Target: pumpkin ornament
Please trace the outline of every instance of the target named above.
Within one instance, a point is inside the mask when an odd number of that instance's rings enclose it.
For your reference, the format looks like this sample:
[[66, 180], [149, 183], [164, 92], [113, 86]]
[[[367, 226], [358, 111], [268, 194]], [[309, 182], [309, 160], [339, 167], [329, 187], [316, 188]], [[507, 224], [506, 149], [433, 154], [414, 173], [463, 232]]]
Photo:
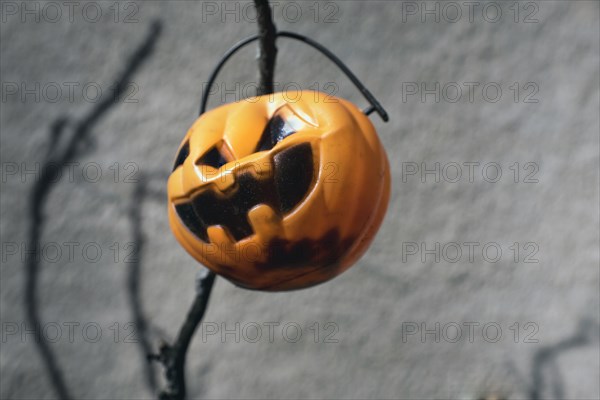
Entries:
[[390, 175], [387, 155], [368, 116], [374, 110], [387, 122], [387, 114], [371, 94], [338, 58], [321, 45], [299, 34], [281, 31], [275, 35], [301, 41], [317, 49], [333, 61], [351, 79], [372, 106], [364, 112], [348, 100], [309, 90], [263, 95], [220, 106], [205, 113], [209, 90], [223, 65], [236, 51], [260, 37], [254, 36], [239, 43], [226, 54], [212, 74], [203, 97], [200, 116], [192, 125], [180, 145], [168, 183], [168, 212], [171, 229], [179, 242], [197, 261], [240, 287], [268, 291], [279, 291], [306, 288], [326, 281], [345, 271], [365, 253], [379, 228], [385, 214], [390, 194]]

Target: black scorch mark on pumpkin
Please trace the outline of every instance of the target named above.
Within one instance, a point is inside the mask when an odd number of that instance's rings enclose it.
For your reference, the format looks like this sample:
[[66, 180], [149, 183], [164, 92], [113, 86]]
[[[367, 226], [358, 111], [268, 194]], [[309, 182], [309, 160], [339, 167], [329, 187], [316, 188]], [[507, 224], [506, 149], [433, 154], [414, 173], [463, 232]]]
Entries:
[[274, 156], [274, 173], [272, 177], [258, 179], [249, 172], [243, 172], [236, 176], [235, 185], [224, 196], [213, 189], [204, 190], [193, 196], [190, 201], [174, 206], [180, 219], [191, 232], [202, 240], [208, 242], [207, 228], [211, 226], [219, 225], [226, 229], [237, 242], [251, 235], [253, 231], [246, 214], [254, 207], [261, 204], [266, 204], [282, 216], [294, 209], [309, 192], [314, 176], [313, 152], [310, 143], [302, 143], [283, 150]]
[[[238, 286], [249, 290], [276, 291], [294, 290], [312, 286], [325, 281], [336, 276], [344, 266], [343, 259], [347, 256], [355, 242], [357, 238], [353, 237], [342, 239], [337, 229], [332, 228], [319, 239], [303, 239], [295, 241], [283, 239], [273, 239], [263, 250], [266, 255], [265, 261], [256, 264], [257, 273], [262, 279], [268, 276], [272, 277], [264, 280], [262, 285], [249, 285], [247, 273], [243, 272], [244, 276], [238, 276], [240, 272], [236, 266], [220, 263], [216, 267], [216, 271]], [[277, 275], [267, 275], [273, 272]], [[279, 276], [278, 271], [284, 272]]]
[[287, 239], [275, 238], [270, 241], [266, 250], [267, 257], [265, 262], [256, 266], [260, 269], [268, 270], [268, 269], [313, 267], [317, 268], [324, 267], [336, 267], [339, 262], [348, 251], [354, 242], [354, 238], [350, 238], [342, 239], [337, 229], [331, 229], [320, 238], [316, 239], [306, 238], [292, 241]]

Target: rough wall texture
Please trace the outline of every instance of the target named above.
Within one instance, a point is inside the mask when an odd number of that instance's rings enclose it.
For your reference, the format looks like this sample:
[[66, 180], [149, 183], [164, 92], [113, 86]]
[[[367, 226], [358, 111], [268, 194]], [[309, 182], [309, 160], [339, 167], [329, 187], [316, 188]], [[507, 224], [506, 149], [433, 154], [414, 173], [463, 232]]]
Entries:
[[[393, 187], [388, 214], [373, 246], [357, 265], [333, 281], [308, 290], [278, 294], [244, 291], [218, 279], [204, 324], [188, 355], [189, 392], [193, 398], [471, 398], [495, 394], [512, 398], [598, 398], [599, 232], [599, 3], [594, 1], [484, 2], [471, 9], [462, 3], [370, 1], [274, 3], [277, 28], [305, 33], [329, 47], [352, 68], [391, 113], [388, 125], [371, 115], [391, 160]], [[135, 320], [128, 281], [137, 271], [128, 258], [133, 233], [128, 209], [141, 174], [150, 179], [140, 218], [144, 242], [136, 281], [152, 347], [162, 338], [172, 339], [191, 301], [196, 264], [175, 241], [168, 228], [164, 187], [176, 148], [196, 115], [202, 86], [220, 55], [234, 42], [257, 31], [248, 2], [153, 1], [115, 5], [109, 1], [76, 6], [70, 19], [69, 8], [58, 3], [62, 16], [42, 2], [33, 14], [25, 14], [21, 3], [3, 2], [1, 33], [1, 146], [2, 168], [1, 219], [2, 248], [1, 293], [2, 338], [0, 360], [2, 399], [56, 398], [25, 321], [23, 295], [28, 217], [27, 201], [36, 176], [23, 172], [42, 160], [50, 142], [50, 124], [61, 116], [82, 120], [98, 105], [91, 100], [98, 86], [105, 95], [156, 17], [164, 24], [154, 52], [132, 79], [127, 102], [120, 100], [94, 124], [70, 177], [66, 169], [46, 201], [38, 295], [44, 331], [74, 397], [89, 399], [153, 398], [137, 326], [125, 324]], [[326, 59], [298, 43], [279, 42], [276, 81], [327, 90], [365, 106], [358, 92]], [[251, 93], [257, 74], [254, 49], [245, 49], [226, 67], [212, 105]], [[268, 323], [277, 323], [270, 341]], [[258, 323], [263, 335], [253, 343]], [[77, 242], [71, 257], [68, 242]], [[303, 336], [293, 341], [298, 326]], [[98, 8], [103, 16], [92, 23]]]

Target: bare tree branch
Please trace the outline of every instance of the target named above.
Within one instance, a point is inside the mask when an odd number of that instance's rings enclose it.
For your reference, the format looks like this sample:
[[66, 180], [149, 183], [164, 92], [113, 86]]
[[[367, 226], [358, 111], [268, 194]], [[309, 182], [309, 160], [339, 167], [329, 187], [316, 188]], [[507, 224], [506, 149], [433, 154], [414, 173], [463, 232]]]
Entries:
[[150, 355], [148, 359], [160, 361], [165, 368], [165, 373], [168, 384], [168, 388], [160, 394], [160, 400], [183, 400], [186, 396], [185, 371], [185, 364], [187, 352], [193, 336], [205, 313], [214, 282], [215, 278], [215, 274], [211, 271], [205, 268], [198, 273], [196, 280], [196, 295], [193, 303], [179, 332], [177, 339], [173, 345], [163, 344], [158, 355]]
[[259, 74], [260, 82], [257, 91], [257, 95], [270, 94], [274, 92], [274, 87], [273, 83], [277, 50], [275, 43], [276, 37], [276, 28], [273, 22], [270, 8], [268, 0], [253, 0], [257, 11], [257, 19], [259, 27], [260, 44], [259, 65]]

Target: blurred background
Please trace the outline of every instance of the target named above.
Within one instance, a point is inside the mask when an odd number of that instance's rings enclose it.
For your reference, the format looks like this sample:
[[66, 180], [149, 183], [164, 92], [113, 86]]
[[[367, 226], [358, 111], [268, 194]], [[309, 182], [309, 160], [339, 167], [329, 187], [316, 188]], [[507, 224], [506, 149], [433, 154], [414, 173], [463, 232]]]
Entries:
[[[328, 47], [350, 67], [391, 114], [389, 124], [370, 115], [389, 156], [392, 172], [392, 193], [387, 216], [370, 250], [355, 266], [336, 279], [309, 289], [284, 294], [246, 291], [218, 278], [206, 314], [187, 356], [188, 397], [220, 399], [291, 398], [512, 398], [600, 398], [599, 295], [599, 2], [591, 1], [410, 2], [406, 1], [277, 1], [271, 2], [276, 28], [305, 34]], [[258, 31], [252, 1], [1, 2], [1, 55], [1, 310], [0, 395], [2, 399], [59, 399], [52, 382], [61, 375], [70, 396], [79, 399], [151, 399], [164, 387], [162, 368], [148, 365], [146, 354], [173, 340], [194, 297], [194, 277], [200, 266], [174, 241], [166, 215], [166, 181], [179, 143], [197, 115], [201, 91], [214, 65], [233, 43]], [[304, 45], [280, 39], [275, 81], [277, 90], [309, 89], [325, 91], [366, 106], [359, 92], [328, 60]], [[253, 95], [257, 80], [256, 46], [248, 46], [226, 66], [215, 87], [210, 107]], [[27, 305], [39, 315], [38, 338], [26, 315]], [[52, 175], [52, 187], [34, 189], [47, 173]], [[54, 367], [49, 370], [39, 355], [48, 348]], [[124, 96], [113, 98], [119, 80]], [[56, 159], [64, 163], [62, 170], [51, 165]]]

